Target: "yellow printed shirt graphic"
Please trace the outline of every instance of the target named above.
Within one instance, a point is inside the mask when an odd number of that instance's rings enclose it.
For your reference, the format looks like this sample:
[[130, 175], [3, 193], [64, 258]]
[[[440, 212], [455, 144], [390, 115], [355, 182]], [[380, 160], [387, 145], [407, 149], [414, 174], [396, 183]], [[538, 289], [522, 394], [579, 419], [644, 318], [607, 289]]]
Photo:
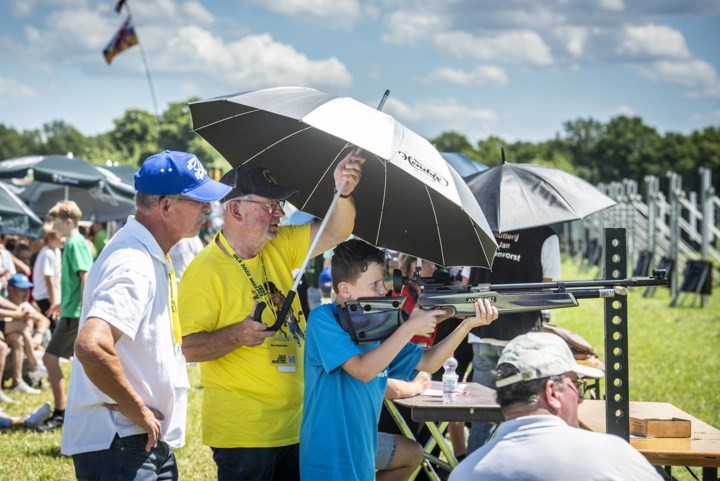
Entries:
[[[299, 433], [302, 414], [303, 386], [303, 346], [297, 344], [285, 325], [277, 334], [256, 347], [241, 347], [216, 360], [200, 363], [203, 392], [202, 423], [204, 444], [213, 447], [275, 447], [299, 442]], [[212, 332], [244, 320], [252, 312], [254, 288], [237, 261], [223, 252], [213, 241], [192, 261], [185, 272], [179, 287], [179, 307], [183, 336], [199, 332]], [[277, 237], [269, 242], [257, 256], [243, 261], [256, 285], [262, 286], [264, 291], [258, 300], [274, 304], [263, 311], [262, 322], [271, 327], [276, 321], [276, 312], [293, 284], [292, 270], [300, 267], [310, 245], [310, 226], [282, 226]], [[306, 317], [296, 296], [291, 310], [302, 330], [306, 330]]]

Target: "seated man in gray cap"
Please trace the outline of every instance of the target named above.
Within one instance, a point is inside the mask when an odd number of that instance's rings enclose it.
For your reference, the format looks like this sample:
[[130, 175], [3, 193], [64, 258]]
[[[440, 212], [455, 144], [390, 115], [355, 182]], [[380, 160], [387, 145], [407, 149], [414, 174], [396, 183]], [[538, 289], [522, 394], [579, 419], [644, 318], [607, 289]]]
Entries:
[[514, 338], [503, 350], [496, 369], [497, 401], [501, 408], [506, 421], [500, 425], [486, 444], [471, 454], [452, 471], [450, 481], [481, 479], [485, 481], [516, 480], [532, 481], [537, 480], [662, 480], [661, 476], [638, 451], [620, 437], [578, 429], [578, 406], [582, 401], [583, 377], [602, 377], [602, 371], [576, 363], [568, 346], [560, 337], [549, 333], [531, 332]]

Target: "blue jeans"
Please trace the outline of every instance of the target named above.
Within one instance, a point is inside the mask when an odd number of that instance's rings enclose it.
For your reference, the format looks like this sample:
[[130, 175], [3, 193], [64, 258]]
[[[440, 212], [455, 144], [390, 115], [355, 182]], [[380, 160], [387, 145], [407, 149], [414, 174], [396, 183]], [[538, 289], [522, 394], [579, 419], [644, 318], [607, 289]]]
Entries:
[[160, 441], [150, 452], [146, 452], [145, 448], [148, 438], [147, 434], [139, 434], [121, 438], [117, 434], [110, 447], [105, 450], [84, 453], [73, 455], [73, 460], [77, 481], [93, 480], [130, 481], [178, 480], [178, 469], [172, 448], [167, 443]]
[[264, 448], [212, 448], [214, 460], [218, 469], [218, 481], [234, 481], [238, 480], [253, 481], [296, 481], [300, 479], [299, 468], [299, 443], [287, 446]]
[[[487, 387], [495, 389], [494, 381], [492, 371], [496, 368], [497, 362], [504, 347], [483, 343], [471, 343], [473, 350], [473, 363], [472, 380]], [[472, 422], [470, 432], [468, 439], [467, 453], [468, 455], [485, 443], [490, 436], [495, 424], [486, 422]]]

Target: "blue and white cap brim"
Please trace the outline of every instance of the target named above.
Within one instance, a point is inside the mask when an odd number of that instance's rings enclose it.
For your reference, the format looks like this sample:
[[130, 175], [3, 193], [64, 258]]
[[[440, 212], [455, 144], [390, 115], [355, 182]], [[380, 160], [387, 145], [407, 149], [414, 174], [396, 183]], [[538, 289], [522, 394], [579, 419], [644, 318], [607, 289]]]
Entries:
[[208, 178], [204, 183], [188, 191], [183, 193], [183, 195], [191, 199], [201, 202], [211, 202], [219, 200], [226, 196], [230, 192], [231, 187], [212, 179]]

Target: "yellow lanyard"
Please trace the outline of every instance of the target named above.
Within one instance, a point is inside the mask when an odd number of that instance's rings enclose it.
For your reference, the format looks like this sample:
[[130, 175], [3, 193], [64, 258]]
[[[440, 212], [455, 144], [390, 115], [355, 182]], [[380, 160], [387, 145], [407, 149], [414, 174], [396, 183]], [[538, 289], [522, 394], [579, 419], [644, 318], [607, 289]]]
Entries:
[[[277, 318], [276, 308], [273, 303], [271, 297], [266, 288], [256, 283], [243, 259], [238, 255], [230, 245], [223, 233], [219, 230], [217, 237], [221, 245], [236, 261], [240, 266], [251, 285], [254, 291], [253, 300], [263, 299], [267, 305]], [[259, 256], [262, 268], [266, 283], [267, 283], [267, 275], [263, 258], [260, 254]]]
[[182, 337], [180, 320], [179, 318], [177, 294], [177, 282], [171, 260], [168, 254], [166, 254], [166, 260], [170, 263], [171, 267], [169, 274], [169, 299], [171, 318], [171, 323], [175, 345], [176, 354], [181, 352]]

